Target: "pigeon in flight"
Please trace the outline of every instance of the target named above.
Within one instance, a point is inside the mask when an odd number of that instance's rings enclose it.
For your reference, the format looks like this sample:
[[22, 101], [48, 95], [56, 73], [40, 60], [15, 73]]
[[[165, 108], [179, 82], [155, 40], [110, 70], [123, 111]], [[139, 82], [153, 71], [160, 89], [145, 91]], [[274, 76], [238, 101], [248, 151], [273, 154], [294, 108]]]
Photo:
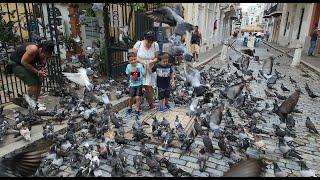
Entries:
[[181, 36], [186, 34], [186, 30], [187, 31], [191, 32], [189, 31], [193, 30], [193, 25], [187, 22], [185, 22], [182, 16], [183, 9], [178, 5], [173, 9], [169, 7], [165, 6], [154, 10], [145, 12], [145, 15], [157, 22], [160, 22], [168, 24], [170, 26], [175, 26], [175, 30], [174, 33]]
[[75, 83], [79, 85], [84, 86], [90, 91], [92, 89], [93, 85], [94, 84], [91, 84], [87, 75], [87, 70], [83, 68], [79, 68], [78, 71], [78, 73], [69, 73], [63, 72], [63, 74], [66, 78]]

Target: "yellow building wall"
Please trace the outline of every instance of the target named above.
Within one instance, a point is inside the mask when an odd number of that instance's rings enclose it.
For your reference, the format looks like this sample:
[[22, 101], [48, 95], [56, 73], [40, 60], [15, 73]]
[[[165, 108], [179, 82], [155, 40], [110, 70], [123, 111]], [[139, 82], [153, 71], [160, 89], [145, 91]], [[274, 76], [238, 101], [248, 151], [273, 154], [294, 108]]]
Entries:
[[[17, 30], [16, 35], [20, 36], [22, 34], [23, 39], [28, 39], [28, 31], [26, 30], [21, 29], [21, 33], [20, 35], [20, 31], [18, 19], [18, 12], [19, 14], [20, 21], [26, 22], [25, 13], [25, 11], [23, 3], [4, 3], [0, 3], [1, 8], [2, 6], [2, 11], [4, 12], [8, 12], [8, 8], [9, 8], [9, 12], [14, 11], [12, 10], [19, 9], [14, 14], [13, 13], [14, 17], [10, 16], [10, 20], [14, 22], [14, 26], [18, 27]], [[9, 15], [7, 14], [3, 16], [3, 18], [7, 23], [9, 20]], [[26, 3], [27, 5], [27, 10], [29, 10], [28, 6], [30, 7], [31, 13], [32, 11], [32, 4], [30, 3]], [[8, 4], [8, 6], [6, 5]]]

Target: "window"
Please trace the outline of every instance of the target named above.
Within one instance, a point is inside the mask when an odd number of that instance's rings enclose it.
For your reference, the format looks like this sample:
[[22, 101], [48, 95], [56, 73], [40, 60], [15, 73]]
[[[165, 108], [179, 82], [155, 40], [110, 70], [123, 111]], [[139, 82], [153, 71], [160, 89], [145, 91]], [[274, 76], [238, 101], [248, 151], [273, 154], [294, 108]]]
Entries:
[[287, 12], [286, 21], [284, 32], [283, 36], [285, 36], [288, 24], [289, 12]]
[[99, 38], [100, 36], [99, 25], [97, 17], [85, 17], [84, 24], [85, 22], [85, 31], [86, 37]]
[[297, 39], [299, 39], [300, 35], [301, 27], [303, 19], [304, 13], [304, 8], [302, 8], [301, 13], [300, 22], [297, 36]]

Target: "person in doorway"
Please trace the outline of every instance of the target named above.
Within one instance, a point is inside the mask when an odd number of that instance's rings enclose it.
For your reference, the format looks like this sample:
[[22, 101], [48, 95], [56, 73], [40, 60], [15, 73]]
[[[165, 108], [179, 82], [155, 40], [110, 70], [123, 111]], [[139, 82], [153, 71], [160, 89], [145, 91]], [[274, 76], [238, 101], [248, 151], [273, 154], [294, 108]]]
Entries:
[[161, 62], [152, 67], [152, 72], [156, 72], [157, 76], [158, 97], [158, 98], [160, 101], [160, 106], [159, 110], [160, 112], [164, 112], [165, 110], [170, 109], [170, 107], [168, 103], [168, 99], [170, 98], [170, 84], [173, 89], [175, 85], [173, 69], [171, 64], [168, 64], [169, 54], [167, 53], [161, 53], [159, 57], [160, 61]]
[[254, 53], [254, 48], [255, 38], [250, 31], [247, 44], [247, 47], [253, 51]]
[[41, 91], [42, 79], [46, 76], [47, 60], [51, 57], [54, 50], [54, 44], [50, 41], [46, 41], [39, 44], [32, 43], [28, 42], [21, 45], [11, 54], [10, 59], [8, 63], [8, 71], [7, 69], [8, 75], [12, 73], [16, 76], [26, 84], [29, 86], [27, 92], [29, 96], [37, 101]]
[[138, 115], [140, 114], [140, 101], [142, 94], [142, 88], [143, 82], [144, 70], [143, 66], [139, 63], [137, 61], [136, 53], [132, 52], [131, 51], [128, 55], [129, 64], [127, 65], [126, 70], [126, 74], [129, 75], [129, 93], [130, 97], [129, 102], [129, 108], [127, 112], [129, 115], [132, 111], [132, 106], [134, 102], [135, 100], [136, 102], [136, 108], [135, 112], [137, 116]]
[[315, 50], [316, 44], [316, 43], [318, 35], [318, 26], [317, 22], [314, 26], [314, 28], [311, 34], [311, 37], [310, 44], [308, 52], [308, 56], [316, 56], [314, 55], [313, 54]]
[[155, 42], [155, 33], [152, 31], [148, 31], [144, 33], [144, 40], [136, 42], [133, 48], [133, 52], [137, 52], [137, 61], [143, 65], [145, 70], [145, 76], [143, 80], [143, 83], [146, 94], [146, 97], [149, 104], [150, 109], [155, 110], [156, 108], [153, 103], [154, 89], [153, 89], [156, 85], [156, 74], [151, 72], [152, 66], [158, 62], [158, 60], [159, 46], [157, 42]]
[[191, 45], [193, 56], [195, 61], [198, 61], [198, 59], [200, 51], [200, 45], [202, 42], [202, 36], [198, 29], [198, 26], [195, 26], [195, 29], [193, 33], [192, 31], [191, 41]]

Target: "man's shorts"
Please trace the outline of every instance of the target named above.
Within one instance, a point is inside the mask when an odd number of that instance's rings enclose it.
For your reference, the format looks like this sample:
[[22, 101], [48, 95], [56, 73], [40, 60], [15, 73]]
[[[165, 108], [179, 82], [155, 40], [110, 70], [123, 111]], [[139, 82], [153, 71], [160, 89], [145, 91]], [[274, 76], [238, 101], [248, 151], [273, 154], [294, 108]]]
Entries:
[[170, 88], [165, 89], [159, 88], [158, 89], [158, 99], [161, 100], [165, 98], [170, 98]]
[[132, 86], [134, 87], [130, 87], [129, 92], [130, 97], [141, 96], [142, 96], [142, 86]]
[[191, 44], [191, 49], [192, 53], [194, 53], [199, 54], [200, 52], [200, 46], [197, 44]]
[[8, 65], [12, 66], [12, 70], [13, 74], [29, 86], [35, 86], [33, 85], [41, 86], [42, 84], [42, 79], [36, 75], [30, 72], [22, 65], [20, 65], [15, 62], [10, 60], [8, 63]]

